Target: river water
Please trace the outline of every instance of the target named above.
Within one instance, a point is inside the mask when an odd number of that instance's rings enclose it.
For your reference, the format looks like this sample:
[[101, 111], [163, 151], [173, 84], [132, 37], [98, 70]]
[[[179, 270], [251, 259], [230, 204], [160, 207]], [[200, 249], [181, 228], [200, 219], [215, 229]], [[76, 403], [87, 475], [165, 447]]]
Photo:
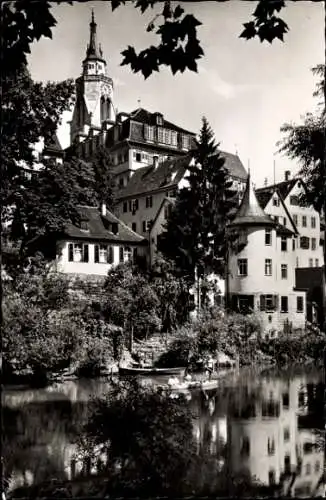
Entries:
[[[256, 477], [264, 485], [279, 483], [284, 472], [298, 471], [284, 485], [285, 491], [300, 498], [325, 494], [321, 476], [324, 470], [323, 413], [324, 375], [322, 371], [307, 369], [286, 372], [266, 371], [245, 371], [225, 377], [218, 388], [207, 392], [195, 391], [188, 395], [188, 403], [198, 416], [193, 423], [193, 432], [199, 450], [204, 447], [214, 457], [218, 459], [219, 466], [230, 473], [245, 471]], [[52, 478], [73, 478], [84, 465], [76, 462], [74, 439], [87, 419], [87, 402], [92, 397], [100, 397], [108, 388], [108, 382], [100, 379], [68, 381], [42, 389], [28, 389], [20, 387], [5, 387], [2, 394], [2, 410], [3, 418], [2, 451], [6, 474], [10, 477], [10, 491], [22, 485], [30, 485]]]

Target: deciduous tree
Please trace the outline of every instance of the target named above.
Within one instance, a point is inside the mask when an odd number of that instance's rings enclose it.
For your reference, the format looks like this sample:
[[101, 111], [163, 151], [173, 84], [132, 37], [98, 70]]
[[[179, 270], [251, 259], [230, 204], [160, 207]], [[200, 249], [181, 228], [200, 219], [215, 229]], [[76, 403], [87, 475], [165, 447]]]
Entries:
[[[284, 124], [280, 130], [286, 135], [280, 143], [280, 151], [299, 163], [300, 167], [299, 173], [304, 179], [306, 187], [302, 202], [311, 204], [314, 208], [325, 216], [326, 212], [326, 113], [325, 111], [326, 95], [322, 94], [325, 89], [325, 65], [319, 65], [312, 70], [320, 77], [314, 96], [321, 99], [315, 113], [309, 113], [304, 116], [301, 124]], [[326, 245], [324, 242], [324, 261], [326, 262]], [[324, 235], [324, 241], [326, 240], [326, 229]]]

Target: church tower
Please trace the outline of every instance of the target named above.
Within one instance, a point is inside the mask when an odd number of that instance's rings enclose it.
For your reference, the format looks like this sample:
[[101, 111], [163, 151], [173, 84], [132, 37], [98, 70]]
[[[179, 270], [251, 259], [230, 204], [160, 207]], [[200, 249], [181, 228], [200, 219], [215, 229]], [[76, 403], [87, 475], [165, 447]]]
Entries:
[[76, 99], [72, 119], [70, 123], [70, 137], [71, 143], [83, 141], [88, 135], [91, 130], [98, 133], [106, 122], [111, 123], [115, 123], [115, 110], [113, 104], [113, 80], [106, 75], [106, 62], [103, 57], [101, 46], [97, 43], [96, 24], [94, 18], [93, 10], [90, 25], [90, 40], [86, 52], [86, 57], [83, 62], [83, 70], [82, 74], [76, 81]]

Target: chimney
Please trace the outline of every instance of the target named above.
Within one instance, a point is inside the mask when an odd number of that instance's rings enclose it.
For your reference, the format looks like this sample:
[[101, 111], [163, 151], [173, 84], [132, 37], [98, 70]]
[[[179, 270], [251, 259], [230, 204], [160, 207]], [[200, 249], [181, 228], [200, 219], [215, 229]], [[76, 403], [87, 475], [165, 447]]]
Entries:
[[154, 170], [156, 170], [158, 166], [159, 157], [158, 155], [154, 155], [153, 158], [153, 164]]
[[106, 204], [103, 201], [101, 204], [101, 215], [105, 217], [107, 212]]
[[264, 186], [266, 187], [268, 184], [268, 180], [266, 177], [264, 180]]
[[285, 181], [289, 181], [291, 175], [291, 171], [287, 170], [285, 172]]

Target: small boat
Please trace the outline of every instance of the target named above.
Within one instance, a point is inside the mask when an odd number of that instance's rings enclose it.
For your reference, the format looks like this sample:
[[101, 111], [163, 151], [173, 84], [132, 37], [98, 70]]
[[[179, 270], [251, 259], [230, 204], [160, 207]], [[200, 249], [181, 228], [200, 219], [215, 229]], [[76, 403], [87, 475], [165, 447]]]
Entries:
[[185, 367], [162, 368], [148, 367], [125, 367], [119, 366], [119, 375], [148, 375], [152, 376], [159, 375], [175, 375], [184, 376], [185, 371]]
[[177, 383], [173, 385], [166, 384], [158, 386], [162, 390], [181, 393], [188, 392], [192, 390], [210, 390], [217, 389], [219, 385], [219, 380], [209, 380], [203, 381], [195, 380], [193, 381], [186, 381]]

